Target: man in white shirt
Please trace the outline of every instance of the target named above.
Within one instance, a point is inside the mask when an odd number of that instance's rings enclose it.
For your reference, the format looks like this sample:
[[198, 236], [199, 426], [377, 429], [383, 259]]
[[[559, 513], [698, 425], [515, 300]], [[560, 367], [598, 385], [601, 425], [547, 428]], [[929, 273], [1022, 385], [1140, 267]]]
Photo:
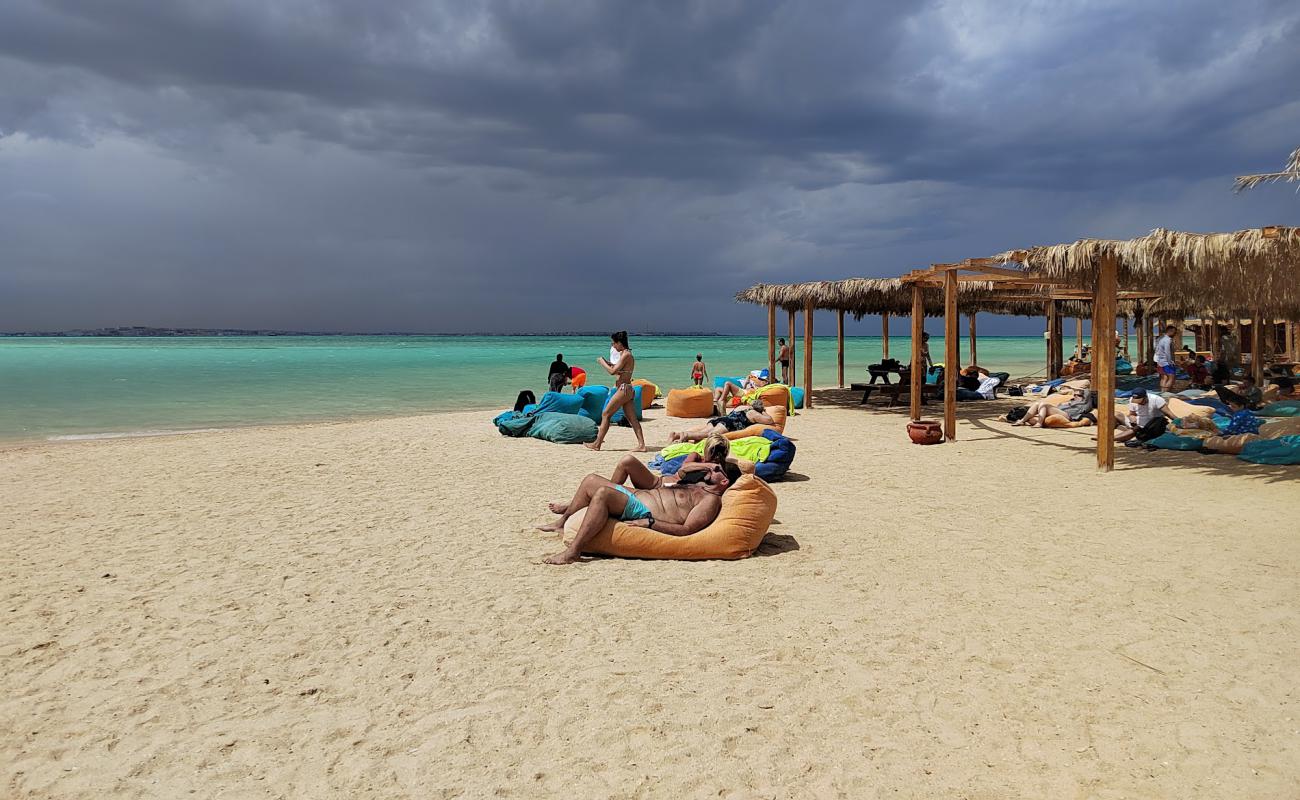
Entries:
[[1169, 421], [1174, 418], [1165, 399], [1157, 394], [1149, 393], [1143, 388], [1136, 388], [1132, 393], [1126, 415], [1117, 413], [1118, 426], [1116, 432], [1115, 440], [1135, 447], [1166, 432]]
[[1156, 340], [1154, 347], [1154, 357], [1160, 382], [1160, 391], [1165, 392], [1172, 392], [1176, 370], [1172, 352], [1173, 348], [1172, 339], [1177, 330], [1175, 326], [1169, 324], [1165, 329], [1164, 334]]

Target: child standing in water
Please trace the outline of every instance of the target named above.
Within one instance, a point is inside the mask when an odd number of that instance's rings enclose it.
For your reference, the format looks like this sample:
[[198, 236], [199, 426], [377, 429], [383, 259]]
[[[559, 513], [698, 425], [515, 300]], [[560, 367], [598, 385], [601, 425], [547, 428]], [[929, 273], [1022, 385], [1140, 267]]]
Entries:
[[633, 452], [646, 452], [642, 428], [636, 415], [637, 411], [632, 383], [635, 359], [630, 349], [626, 331], [619, 331], [611, 334], [612, 348], [618, 353], [618, 358], [612, 363], [603, 358], [598, 358], [598, 363], [614, 378], [615, 388], [604, 409], [595, 442], [583, 445], [591, 450], [600, 450], [614, 416], [621, 408], [639, 443]]
[[694, 385], [698, 387], [703, 387], [704, 381], [707, 377], [707, 368], [705, 364], [702, 360], [702, 354], [697, 354], [696, 359], [692, 367], [692, 380]]

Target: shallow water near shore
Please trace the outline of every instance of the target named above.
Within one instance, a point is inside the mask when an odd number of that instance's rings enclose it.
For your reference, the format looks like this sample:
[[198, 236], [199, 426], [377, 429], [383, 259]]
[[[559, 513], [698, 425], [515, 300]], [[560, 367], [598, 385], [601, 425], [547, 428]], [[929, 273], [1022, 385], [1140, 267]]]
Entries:
[[[594, 360], [609, 352], [606, 337], [481, 336], [252, 336], [246, 337], [92, 338], [0, 338], [0, 441], [158, 435], [200, 429], [402, 415], [457, 409], [505, 409], [522, 389], [544, 392], [546, 368], [559, 351], [569, 364], [588, 369], [592, 383], [610, 383]], [[738, 375], [767, 365], [767, 338], [759, 336], [633, 337], [638, 374], [667, 389], [690, 384], [690, 367], [696, 353], [703, 353], [711, 375]], [[989, 337], [978, 338], [979, 362], [991, 369], [1019, 376], [1042, 372], [1045, 346], [1041, 337]], [[879, 337], [848, 337], [845, 348], [845, 382], [866, 380], [865, 366], [882, 358]], [[834, 337], [815, 338], [814, 385], [831, 385], [837, 381]], [[890, 355], [905, 361], [909, 356], [909, 340], [894, 336]], [[930, 345], [936, 360], [942, 361], [943, 340], [935, 336]], [[796, 366], [802, 368], [802, 350], [796, 352]]]

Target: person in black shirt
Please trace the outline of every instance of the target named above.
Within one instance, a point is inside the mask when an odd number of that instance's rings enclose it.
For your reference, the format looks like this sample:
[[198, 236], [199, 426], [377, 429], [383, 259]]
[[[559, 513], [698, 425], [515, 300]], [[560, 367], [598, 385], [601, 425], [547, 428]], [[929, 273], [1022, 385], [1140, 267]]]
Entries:
[[564, 362], [562, 353], [557, 353], [556, 359], [550, 366], [548, 372], [548, 384], [550, 391], [558, 392], [562, 390], [570, 377], [571, 371], [569, 366]]

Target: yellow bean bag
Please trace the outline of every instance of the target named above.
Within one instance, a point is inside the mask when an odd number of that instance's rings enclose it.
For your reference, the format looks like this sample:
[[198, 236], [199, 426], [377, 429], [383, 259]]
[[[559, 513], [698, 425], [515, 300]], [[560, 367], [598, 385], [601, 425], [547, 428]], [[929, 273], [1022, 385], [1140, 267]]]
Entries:
[[[755, 550], [767, 532], [774, 517], [777, 505], [777, 498], [766, 482], [753, 475], [745, 474], [721, 497], [721, 510], [713, 523], [697, 533], [686, 536], [674, 536], [610, 520], [586, 548], [586, 552], [630, 558], [693, 560], [746, 558]], [[574, 536], [586, 512], [585, 508], [570, 518], [565, 527], [567, 538]]]
[[712, 417], [715, 412], [712, 391], [706, 388], [698, 387], [672, 389], [668, 394], [666, 400], [666, 408], [668, 416], [686, 418], [705, 418]]
[[651, 408], [656, 398], [659, 393], [657, 385], [645, 379], [636, 379], [632, 381], [632, 386], [642, 386], [642, 409], [647, 410]]
[[1192, 415], [1198, 415], [1208, 417], [1213, 415], [1215, 409], [1213, 407], [1189, 403], [1177, 397], [1173, 397], [1168, 399], [1169, 410], [1175, 417], [1180, 418]]

